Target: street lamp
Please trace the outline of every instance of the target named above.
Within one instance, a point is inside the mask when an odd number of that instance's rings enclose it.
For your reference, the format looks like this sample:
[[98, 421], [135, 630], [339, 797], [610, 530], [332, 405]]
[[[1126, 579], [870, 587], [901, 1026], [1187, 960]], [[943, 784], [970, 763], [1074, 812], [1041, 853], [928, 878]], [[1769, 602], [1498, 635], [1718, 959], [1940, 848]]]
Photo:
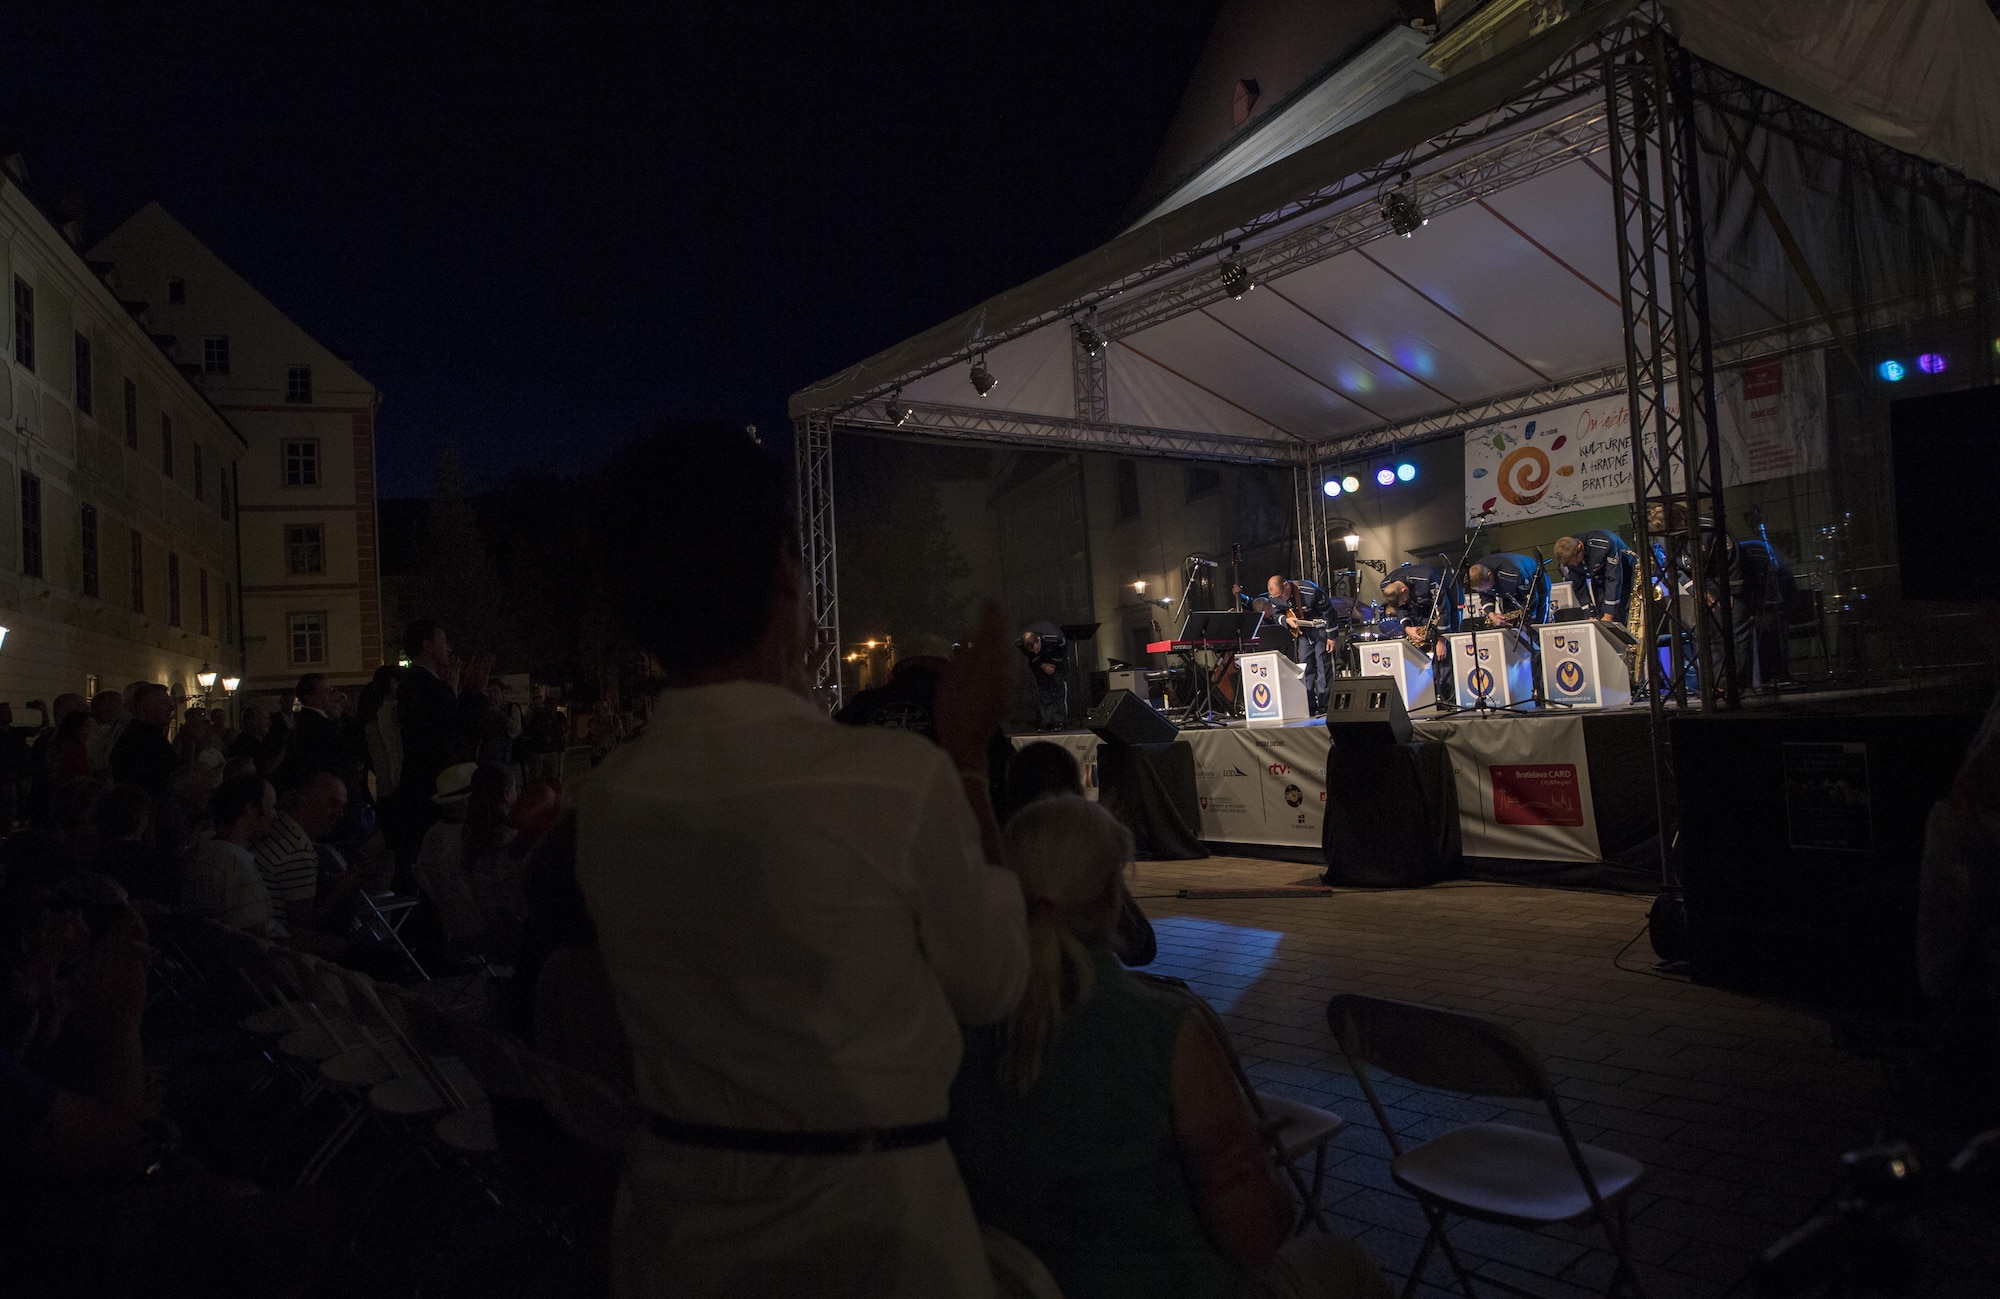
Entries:
[[196, 679], [204, 696], [212, 692], [218, 678], [218, 673], [205, 665], [203, 670], [198, 673]]
[[238, 689], [241, 683], [240, 678], [232, 676], [222, 679], [223, 688], [226, 694], [233, 695]]

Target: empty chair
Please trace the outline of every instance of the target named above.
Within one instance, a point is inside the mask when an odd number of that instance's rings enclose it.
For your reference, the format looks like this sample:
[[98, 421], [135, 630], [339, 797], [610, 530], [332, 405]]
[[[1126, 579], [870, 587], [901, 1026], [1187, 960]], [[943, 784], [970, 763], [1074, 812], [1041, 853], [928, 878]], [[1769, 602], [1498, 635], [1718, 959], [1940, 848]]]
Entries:
[[[1411, 1003], [1347, 994], [1330, 999], [1328, 1024], [1354, 1072], [1390, 1146], [1392, 1179], [1418, 1201], [1430, 1228], [1403, 1291], [1412, 1295], [1434, 1248], [1441, 1248], [1466, 1295], [1475, 1296], [1471, 1277], [1445, 1232], [1451, 1214], [1526, 1229], [1598, 1221], [1618, 1260], [1605, 1294], [1627, 1287], [1643, 1296], [1627, 1247], [1624, 1212], [1628, 1195], [1643, 1175], [1644, 1165], [1626, 1155], [1576, 1141], [1534, 1049], [1514, 1031], [1475, 1017]], [[1474, 1123], [1406, 1149], [1368, 1078], [1370, 1065], [1420, 1086], [1479, 1096], [1524, 1098], [1546, 1104], [1556, 1135], [1501, 1123]]]

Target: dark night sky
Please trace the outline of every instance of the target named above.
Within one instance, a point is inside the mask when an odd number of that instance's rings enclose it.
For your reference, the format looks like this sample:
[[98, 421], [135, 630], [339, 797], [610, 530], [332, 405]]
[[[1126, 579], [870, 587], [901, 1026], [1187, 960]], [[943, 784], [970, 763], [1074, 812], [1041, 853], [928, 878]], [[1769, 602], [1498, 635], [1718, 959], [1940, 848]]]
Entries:
[[46, 205], [82, 193], [93, 238], [155, 196], [258, 288], [385, 390], [380, 455], [384, 495], [427, 493], [439, 449], [456, 444], [479, 484], [524, 466], [581, 467], [658, 420], [714, 417], [779, 429], [788, 393], [1107, 238], [1139, 186], [1212, 22], [1216, 0], [1161, 0], [1144, 5], [727, 5], [708, 18], [555, 4], [528, 18], [503, 7], [220, 3], [12, 3], [0, 19], [0, 146], [27, 153], [33, 190]]

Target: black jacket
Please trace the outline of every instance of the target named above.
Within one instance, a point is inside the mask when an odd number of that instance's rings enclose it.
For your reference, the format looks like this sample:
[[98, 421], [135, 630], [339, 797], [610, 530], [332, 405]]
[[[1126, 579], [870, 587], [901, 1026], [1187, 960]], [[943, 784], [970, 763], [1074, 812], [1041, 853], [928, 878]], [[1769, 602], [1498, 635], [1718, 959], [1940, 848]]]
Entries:
[[128, 724], [113, 749], [110, 759], [110, 771], [115, 783], [137, 785], [158, 799], [165, 796], [168, 784], [178, 764], [174, 748], [162, 728], [141, 721], [135, 717]]
[[402, 672], [397, 698], [399, 727], [403, 746], [403, 766], [398, 781], [398, 793], [427, 803], [434, 791], [437, 776], [449, 766], [476, 759], [481, 717], [488, 705], [482, 695], [467, 690], [456, 694], [430, 670], [414, 665]]
[[311, 709], [302, 709], [298, 714], [288, 741], [284, 760], [277, 773], [280, 785], [287, 789], [296, 787], [313, 774], [326, 771], [336, 776], [348, 787], [351, 798], [365, 791], [357, 756], [349, 737], [339, 721]]

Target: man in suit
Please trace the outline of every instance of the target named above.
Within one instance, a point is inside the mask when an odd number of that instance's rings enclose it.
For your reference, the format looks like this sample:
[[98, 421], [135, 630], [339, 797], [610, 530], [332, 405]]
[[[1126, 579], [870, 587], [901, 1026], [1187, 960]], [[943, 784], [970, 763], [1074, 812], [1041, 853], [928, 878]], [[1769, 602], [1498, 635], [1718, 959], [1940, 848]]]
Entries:
[[299, 679], [297, 693], [301, 704], [277, 778], [281, 791], [299, 787], [314, 774], [324, 772], [338, 777], [351, 798], [365, 794], [358, 758], [347, 734], [337, 717], [338, 697], [323, 673], [307, 673]]
[[440, 814], [431, 799], [438, 775], [448, 767], [475, 759], [482, 713], [488, 706], [484, 690], [492, 661], [489, 655], [467, 664], [453, 654], [445, 628], [433, 619], [421, 618], [409, 624], [403, 635], [403, 650], [409, 664], [399, 679], [397, 702], [403, 757], [389, 837], [400, 861], [412, 861], [424, 835]]

